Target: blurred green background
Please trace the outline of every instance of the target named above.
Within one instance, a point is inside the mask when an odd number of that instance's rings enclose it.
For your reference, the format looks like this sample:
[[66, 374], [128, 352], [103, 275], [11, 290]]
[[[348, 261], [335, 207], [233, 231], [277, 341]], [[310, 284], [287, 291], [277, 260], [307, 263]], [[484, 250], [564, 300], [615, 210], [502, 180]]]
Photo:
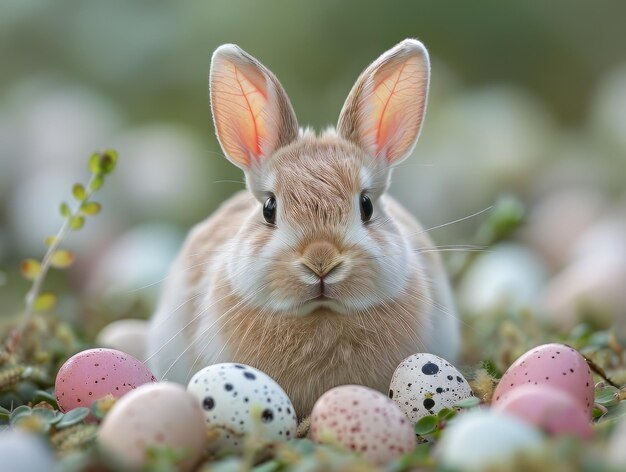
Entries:
[[[392, 192], [428, 227], [441, 225], [487, 208], [503, 194], [516, 196], [526, 208], [524, 225], [508, 240], [480, 254], [457, 288], [459, 303], [467, 313], [483, 313], [502, 305], [531, 308], [568, 326], [575, 323], [583, 305], [610, 313], [607, 324], [624, 319], [626, 271], [626, 45], [624, 38], [625, 2], [377, 1], [153, 1], [3, 0], [0, 11], [0, 314], [16, 315], [27, 287], [16, 268], [23, 257], [42, 257], [44, 239], [62, 224], [57, 205], [69, 196], [72, 183], [87, 178], [87, 158], [95, 149], [114, 148], [120, 152], [119, 166], [99, 195], [105, 211], [67, 242], [80, 258], [70, 272], [54, 272], [48, 282], [52, 289], [84, 296], [63, 296], [64, 315], [74, 321], [97, 318], [103, 312], [115, 317], [148, 315], [154, 304], [160, 283], [188, 228], [208, 215], [226, 197], [242, 187], [242, 173], [223, 158], [213, 132], [207, 94], [208, 65], [212, 51], [222, 43], [233, 42], [250, 52], [276, 73], [289, 94], [301, 124], [321, 129], [335, 122], [344, 100], [359, 73], [378, 55], [406, 37], [417, 37], [429, 48], [432, 59], [432, 85], [427, 117], [416, 152], [395, 175]], [[485, 213], [431, 232], [436, 243], [448, 245], [477, 244], [476, 235]], [[449, 247], [449, 256], [463, 253]]]

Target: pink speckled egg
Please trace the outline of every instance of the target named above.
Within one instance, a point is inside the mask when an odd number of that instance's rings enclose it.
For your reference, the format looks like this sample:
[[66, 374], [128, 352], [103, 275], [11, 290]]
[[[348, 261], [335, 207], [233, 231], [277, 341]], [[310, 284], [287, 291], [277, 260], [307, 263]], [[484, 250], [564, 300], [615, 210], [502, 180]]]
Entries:
[[332, 389], [323, 394], [314, 405], [311, 416], [311, 438], [318, 443], [337, 443], [351, 450], [360, 452], [365, 459], [377, 465], [382, 465], [414, 449], [416, 445], [416, 438], [411, 424], [397, 405], [391, 400], [379, 392], [363, 386], [353, 385], [344, 385]]
[[594, 402], [594, 386], [591, 372], [583, 356], [573, 348], [562, 344], [553, 343], [539, 346], [530, 350], [515, 361], [506, 372], [500, 381], [493, 395], [493, 404], [496, 405], [503, 400], [506, 394], [517, 387], [524, 385], [546, 385], [565, 392], [569, 394], [580, 403], [587, 418], [591, 418], [591, 414]]
[[142, 362], [123, 352], [111, 349], [98, 348], [83, 351], [76, 354], [66, 361], [58, 372], [55, 383], [56, 398], [61, 411], [66, 412], [77, 407], [90, 407], [93, 402], [109, 394], [117, 398], [145, 383], [156, 382], [156, 378]]
[[553, 436], [570, 435], [589, 440], [593, 432], [589, 418], [581, 406], [580, 402], [574, 399], [570, 394], [547, 385], [533, 384], [520, 386], [506, 393], [494, 407], [494, 411], [503, 411], [519, 417], [521, 419], [537, 426]]
[[191, 470], [200, 458], [207, 438], [207, 430], [203, 412], [197, 400], [180, 385], [166, 382], [158, 382], [143, 385], [126, 395], [117, 402], [105, 418], [98, 432], [98, 442], [102, 448], [112, 454], [127, 466], [137, 468], [149, 462], [151, 448], [170, 451], [180, 457], [177, 468], [183, 471]]

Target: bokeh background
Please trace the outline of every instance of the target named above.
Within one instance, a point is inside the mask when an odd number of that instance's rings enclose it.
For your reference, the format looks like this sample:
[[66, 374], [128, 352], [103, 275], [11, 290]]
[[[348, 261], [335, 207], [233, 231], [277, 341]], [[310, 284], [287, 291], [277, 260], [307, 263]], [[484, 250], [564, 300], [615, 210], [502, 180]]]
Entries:
[[[591, 323], [619, 328], [626, 317], [626, 47], [624, 36], [625, 3], [617, 1], [574, 2], [426, 1], [189, 1], [167, 2], [151, 1], [3, 0], [0, 13], [0, 316], [8, 318], [19, 314], [28, 285], [17, 271], [22, 258], [43, 256], [43, 239], [60, 227], [59, 202], [70, 199], [71, 184], [88, 178], [87, 159], [94, 150], [113, 148], [120, 152], [119, 166], [98, 195], [105, 210], [66, 242], [79, 258], [72, 270], [52, 273], [46, 287], [61, 294], [61, 315], [86, 330], [96, 332], [108, 319], [149, 316], [162, 279], [189, 227], [209, 215], [221, 201], [244, 186], [242, 174], [224, 159], [213, 132], [207, 94], [207, 75], [211, 52], [223, 42], [235, 42], [272, 68], [286, 88], [301, 124], [321, 129], [335, 122], [344, 100], [359, 73], [378, 55], [406, 37], [417, 37], [426, 44], [432, 55], [432, 86], [426, 122], [414, 155], [395, 173], [392, 191], [428, 228], [443, 225], [430, 233], [443, 248], [452, 272], [464, 267], [455, 287], [465, 316], [481, 316], [505, 306], [512, 311], [526, 310], [569, 329], [593, 313]], [[509, 238], [472, 255], [471, 266], [457, 259], [469, 257], [464, 246], [481, 246], [481, 232], [489, 211], [464, 219], [503, 200], [524, 209], [524, 222]]]

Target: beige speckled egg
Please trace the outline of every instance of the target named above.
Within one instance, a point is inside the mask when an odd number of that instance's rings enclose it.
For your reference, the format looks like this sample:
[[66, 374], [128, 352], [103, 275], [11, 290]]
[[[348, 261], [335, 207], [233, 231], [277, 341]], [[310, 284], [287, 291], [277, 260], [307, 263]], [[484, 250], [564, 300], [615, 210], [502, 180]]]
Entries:
[[359, 452], [367, 460], [377, 465], [383, 465], [414, 449], [416, 445], [416, 440], [412, 425], [394, 402], [379, 392], [363, 386], [353, 385], [345, 385], [331, 389], [321, 396], [314, 406], [311, 416], [311, 438], [318, 443], [337, 443], [351, 450]]
[[147, 452], [149, 448], [164, 448], [184, 453], [184, 457], [178, 465], [181, 470], [190, 470], [200, 459], [207, 434], [202, 410], [195, 399], [180, 385], [171, 383], [162, 382], [144, 385], [129, 393], [119, 400], [105, 418], [99, 431], [98, 441], [104, 450], [112, 454], [128, 466], [137, 467], [145, 464], [147, 460]]

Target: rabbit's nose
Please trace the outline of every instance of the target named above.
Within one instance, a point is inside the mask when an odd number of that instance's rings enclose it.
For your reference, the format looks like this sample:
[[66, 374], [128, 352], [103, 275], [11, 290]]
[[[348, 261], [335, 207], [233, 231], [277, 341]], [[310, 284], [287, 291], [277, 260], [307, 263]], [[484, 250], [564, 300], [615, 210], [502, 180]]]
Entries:
[[342, 259], [338, 250], [333, 244], [326, 242], [315, 242], [308, 245], [305, 249], [300, 263], [309, 270], [321, 278], [325, 277], [332, 271], [341, 265]]

